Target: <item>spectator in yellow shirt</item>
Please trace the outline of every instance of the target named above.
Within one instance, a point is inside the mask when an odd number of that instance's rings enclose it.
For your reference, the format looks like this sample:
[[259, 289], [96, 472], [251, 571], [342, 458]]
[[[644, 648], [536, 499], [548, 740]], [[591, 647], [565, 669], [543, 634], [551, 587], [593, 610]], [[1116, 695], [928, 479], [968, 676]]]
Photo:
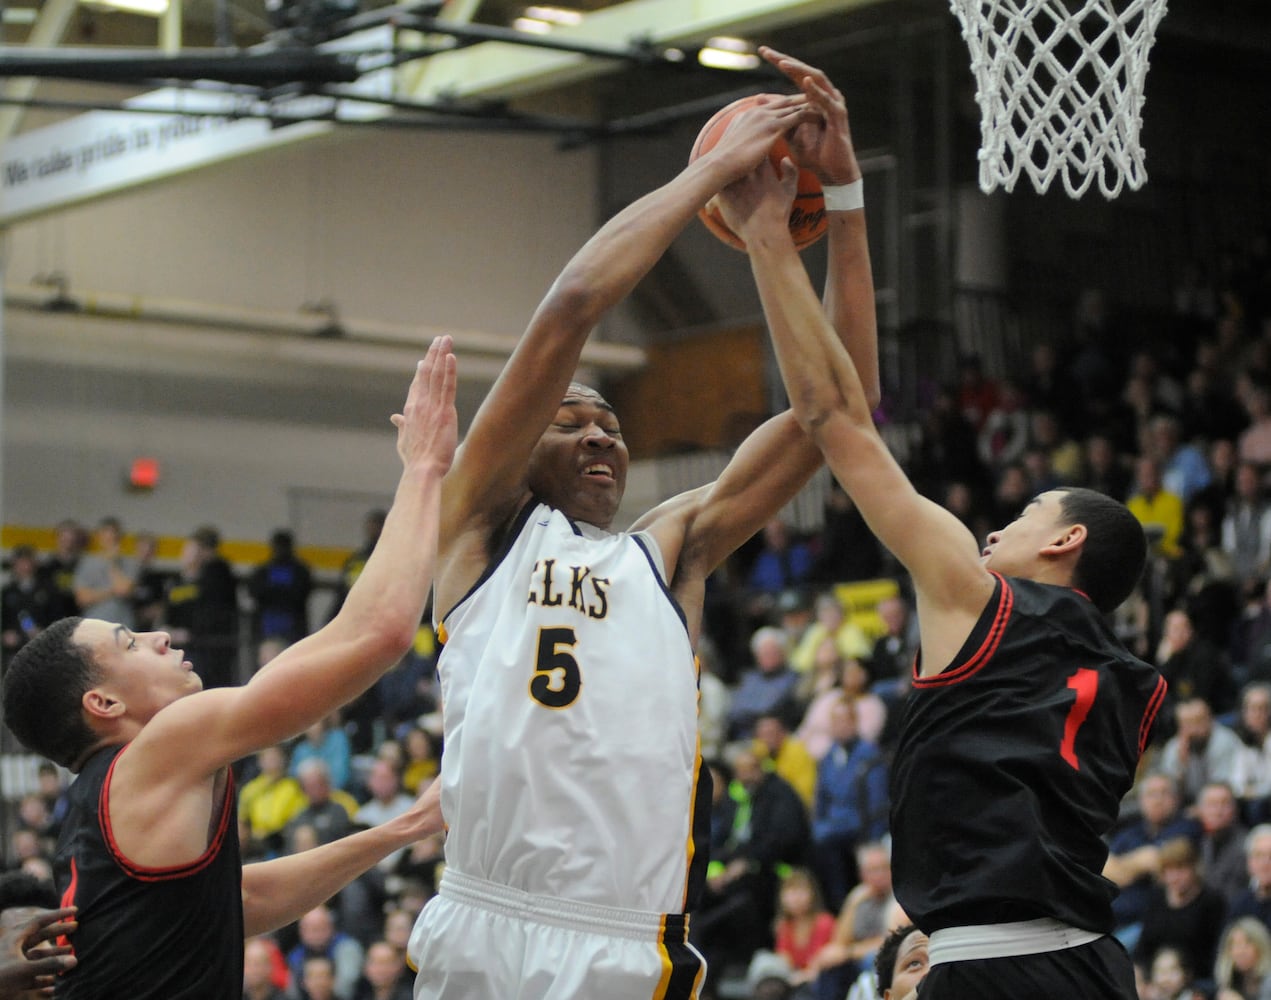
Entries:
[[1136, 486], [1126, 505], [1143, 526], [1155, 553], [1172, 559], [1180, 555], [1179, 541], [1184, 525], [1184, 505], [1181, 497], [1164, 489], [1159, 461], [1149, 457], [1140, 457], [1136, 463]]
[[247, 824], [252, 839], [271, 857], [282, 853], [284, 828], [291, 819], [308, 805], [308, 801], [298, 781], [289, 775], [287, 754], [283, 746], [271, 746], [258, 751], [255, 757], [261, 772], [245, 784], [239, 793], [238, 804], [240, 821]]
[[815, 794], [817, 777], [817, 762], [799, 738], [791, 735], [783, 718], [777, 713], [762, 714], [757, 720], [755, 728], [754, 751], [767, 768], [771, 770], [793, 787], [807, 809], [811, 808]]
[[804, 633], [789, 658], [789, 663], [796, 672], [804, 674], [813, 668], [818, 647], [825, 637], [832, 637], [841, 656], [845, 659], [867, 659], [872, 651], [872, 643], [861, 628], [846, 618], [844, 607], [834, 594], [827, 592], [818, 596], [815, 601], [815, 620]]

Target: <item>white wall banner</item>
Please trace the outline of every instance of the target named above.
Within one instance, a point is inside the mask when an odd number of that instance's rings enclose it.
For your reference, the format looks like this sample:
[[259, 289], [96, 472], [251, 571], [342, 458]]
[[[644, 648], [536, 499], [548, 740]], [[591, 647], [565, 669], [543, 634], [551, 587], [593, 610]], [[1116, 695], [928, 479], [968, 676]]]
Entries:
[[[366, 120], [387, 115], [386, 107], [352, 100], [305, 96], [265, 104], [252, 97], [210, 89], [165, 88], [122, 103], [136, 111], [96, 111], [12, 137], [0, 151], [0, 227], [46, 212], [274, 146], [326, 134], [335, 127], [327, 121], [304, 121], [278, 125], [263, 118], [243, 118], [244, 114], [272, 113], [282, 119], [329, 114]], [[376, 70], [346, 89], [368, 96], [387, 97], [392, 93], [392, 70]], [[387, 28], [363, 32], [340, 41], [338, 48], [353, 51], [391, 47]]]

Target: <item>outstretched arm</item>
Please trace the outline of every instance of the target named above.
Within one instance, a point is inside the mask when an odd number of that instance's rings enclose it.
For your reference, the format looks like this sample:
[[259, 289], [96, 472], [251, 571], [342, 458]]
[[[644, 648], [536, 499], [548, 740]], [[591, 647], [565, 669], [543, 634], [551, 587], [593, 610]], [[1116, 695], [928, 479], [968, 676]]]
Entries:
[[766, 156], [776, 138], [793, 128], [809, 112], [803, 97], [768, 95], [763, 103], [734, 121], [714, 149], [689, 165], [667, 184], [635, 202], [608, 221], [568, 263], [536, 311], [522, 339], [474, 419], [446, 484], [441, 531], [447, 547], [467, 530], [488, 531], [502, 522], [524, 498], [527, 461], [533, 448], [552, 418], [576, 369], [583, 346], [594, 325], [641, 280], [703, 205], [724, 185], [749, 171]]
[[[825, 312], [853, 362], [871, 408], [877, 406], [881, 396], [874, 289], [863, 207], [852, 209], [827, 207], [828, 266], [823, 298]], [[822, 70], [766, 46], [759, 49], [760, 55], [787, 76], [819, 113], [817, 117], [801, 123], [788, 139], [795, 164], [813, 172], [824, 188], [839, 188], [863, 180], [851, 135], [845, 98]]]
[[409, 649], [426, 603], [436, 551], [441, 482], [453, 456], [457, 434], [455, 406], [456, 367], [450, 337], [437, 338], [417, 370], [402, 413], [393, 416], [403, 472], [380, 539], [338, 615], [327, 626], [284, 651], [242, 687], [212, 690], [177, 700], [155, 716], [120, 759], [115, 782], [127, 772], [134, 792], [147, 796], [154, 787], [175, 795], [248, 753], [294, 736], [364, 691]]
[[[785, 384], [798, 420], [814, 439], [838, 479], [857, 504], [873, 532], [897, 556], [914, 577], [921, 611], [931, 611], [954, 633], [965, 624], [963, 638], [991, 593], [993, 579], [980, 565], [975, 539], [953, 515], [918, 494], [885, 446], [873, 423], [870, 403], [854, 365], [827, 322], [784, 222], [794, 193], [795, 166], [787, 160], [780, 177], [771, 171], [757, 170], [721, 193], [720, 206], [726, 221], [745, 239]], [[928, 635], [924, 622], [924, 646]]]
[[[687, 609], [693, 602], [686, 589], [694, 588], [730, 554], [780, 511], [801, 489], [823, 461], [819, 451], [798, 426], [791, 412], [773, 417], [745, 441], [716, 483], [677, 501], [645, 520], [650, 525], [674, 512], [679, 518], [657, 536], [666, 558], [677, 567], [677, 586]], [[864, 208], [829, 210], [828, 215], [828, 267], [823, 309], [834, 331], [860, 372], [871, 409], [880, 397], [875, 303]], [[787, 138], [798, 165], [813, 172], [824, 186], [842, 186], [860, 179], [844, 98], [821, 70], [765, 47], [760, 52], [797, 86], [816, 113], [801, 121]], [[677, 537], [682, 539], [683, 549], [677, 556]]]
[[440, 781], [433, 781], [421, 795], [411, 810], [378, 826], [313, 849], [273, 860], [243, 866], [242, 890], [245, 935], [249, 937], [284, 926], [325, 901], [393, 851], [440, 832], [444, 826], [440, 809]]

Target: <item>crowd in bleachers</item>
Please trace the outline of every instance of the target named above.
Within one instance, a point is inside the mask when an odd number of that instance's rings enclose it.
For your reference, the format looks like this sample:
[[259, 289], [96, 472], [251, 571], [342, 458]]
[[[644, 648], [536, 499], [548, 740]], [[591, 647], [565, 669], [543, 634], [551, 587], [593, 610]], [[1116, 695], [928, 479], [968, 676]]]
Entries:
[[[968, 355], [954, 384], [936, 387], [919, 409], [921, 432], [905, 462], [914, 481], [983, 538], [1039, 492], [1059, 484], [1091, 486], [1127, 502], [1148, 533], [1152, 552], [1139, 588], [1114, 618], [1119, 636], [1166, 675], [1171, 691], [1110, 848], [1109, 877], [1120, 886], [1115, 929], [1141, 971], [1143, 997], [1271, 1000], [1271, 328], [1271, 264], [1265, 243], [1257, 241], [1206, 283], [1195, 270], [1179, 282], [1174, 312], [1150, 345], [1119, 336], [1115, 318], [1088, 298], [1069, 342], [1033, 346], [1027, 371], [998, 379]], [[918, 638], [907, 580], [841, 491], [833, 490], [822, 530], [803, 538], [775, 521], [711, 580], [701, 652], [701, 746], [714, 780], [712, 858], [691, 934], [715, 970], [708, 989], [720, 996], [867, 997], [874, 950], [901, 917], [891, 896], [888, 854], [888, 770]], [[192, 532], [175, 572], [155, 567], [153, 538], [136, 536], [133, 555], [121, 555], [122, 526], [107, 517], [91, 545], [73, 521], [59, 525], [56, 549], [43, 555], [21, 545], [10, 554], [1, 625], [6, 658], [41, 626], [74, 611], [173, 631], [208, 685], [232, 683], [249, 673], [239, 665], [240, 610], [248, 614], [255, 669], [309, 631], [314, 581], [285, 531], [274, 535], [269, 560], [236, 579], [209, 527]], [[277, 856], [395, 816], [435, 776], [442, 749], [431, 631], [423, 627], [415, 652], [356, 703], [288, 746], [273, 747], [240, 764], [240, 829], [245, 859]], [[244, 997], [381, 998], [411, 995], [402, 956], [410, 925], [435, 885], [442, 843], [430, 840], [391, 857], [290, 929], [249, 943]], [[20, 802], [5, 864], [45, 879], [62, 809], [62, 775], [50, 765], [40, 772], [40, 790]], [[382, 515], [371, 512], [364, 544], [345, 566], [332, 608], [373, 547]]]

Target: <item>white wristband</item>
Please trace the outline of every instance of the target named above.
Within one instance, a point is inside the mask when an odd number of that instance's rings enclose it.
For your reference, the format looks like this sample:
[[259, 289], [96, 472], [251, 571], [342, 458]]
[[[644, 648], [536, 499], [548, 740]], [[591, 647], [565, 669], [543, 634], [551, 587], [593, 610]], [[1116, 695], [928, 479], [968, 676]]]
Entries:
[[855, 181], [844, 185], [823, 186], [824, 204], [827, 211], [848, 211], [863, 208], [864, 203], [863, 190], [863, 179], [859, 178]]

